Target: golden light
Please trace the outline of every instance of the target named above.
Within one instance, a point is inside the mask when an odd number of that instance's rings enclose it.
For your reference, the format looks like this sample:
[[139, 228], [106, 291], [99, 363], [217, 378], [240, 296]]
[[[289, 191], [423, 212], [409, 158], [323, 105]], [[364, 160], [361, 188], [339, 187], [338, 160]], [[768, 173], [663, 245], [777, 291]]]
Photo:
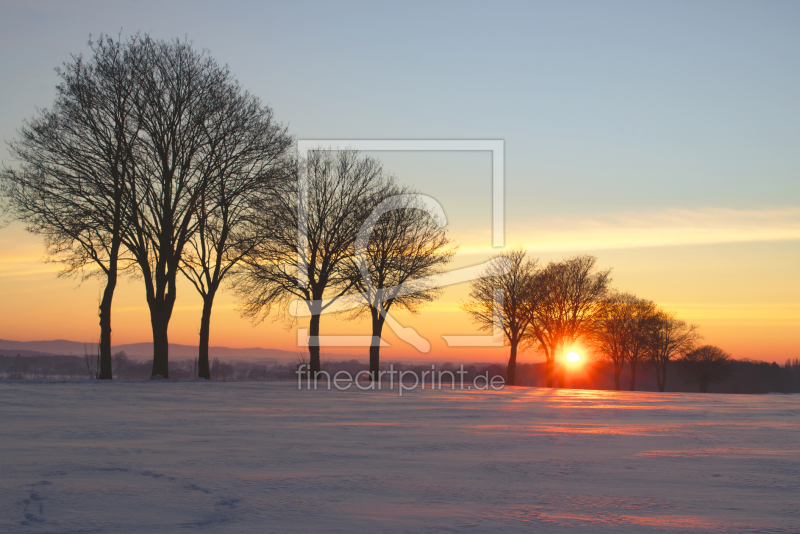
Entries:
[[580, 359], [580, 355], [575, 352], [569, 352], [566, 357], [567, 361], [571, 363], [577, 363]]

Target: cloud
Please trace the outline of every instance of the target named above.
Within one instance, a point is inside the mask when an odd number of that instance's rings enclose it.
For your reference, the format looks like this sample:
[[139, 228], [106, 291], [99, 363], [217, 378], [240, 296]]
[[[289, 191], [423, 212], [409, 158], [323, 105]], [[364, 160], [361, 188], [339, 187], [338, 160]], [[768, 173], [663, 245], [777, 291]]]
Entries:
[[[548, 218], [525, 224], [523, 228], [512, 224], [507, 226], [506, 245], [521, 245], [536, 251], [561, 251], [594, 250], [705, 244], [763, 241], [785, 241], [800, 240], [800, 208], [788, 208], [757, 210], [739, 210], [719, 208], [689, 209], [673, 209], [655, 211], [611, 213], [582, 218]], [[497, 250], [486, 247], [475, 248], [467, 246], [460, 249], [462, 253], [493, 253]]]
[[766, 324], [775, 326], [800, 325], [800, 305], [796, 303], [776, 302], [747, 302], [743, 303], [731, 302], [720, 303], [710, 302], [681, 302], [671, 303], [662, 303], [665, 309], [676, 311], [681, 317], [691, 321], [702, 321], [733, 322], [750, 325], [759, 324]]

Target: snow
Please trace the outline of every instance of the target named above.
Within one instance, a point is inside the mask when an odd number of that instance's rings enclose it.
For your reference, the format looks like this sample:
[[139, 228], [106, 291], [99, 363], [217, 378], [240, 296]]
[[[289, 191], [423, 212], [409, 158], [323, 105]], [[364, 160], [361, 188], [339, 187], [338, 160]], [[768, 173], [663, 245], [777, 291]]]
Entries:
[[292, 382], [6, 382], [0, 383], [0, 532], [149, 532], [589, 532], [800, 532], [800, 395], [771, 396], [668, 394], [510, 388], [495, 392], [417, 390], [412, 392], [300, 390]]

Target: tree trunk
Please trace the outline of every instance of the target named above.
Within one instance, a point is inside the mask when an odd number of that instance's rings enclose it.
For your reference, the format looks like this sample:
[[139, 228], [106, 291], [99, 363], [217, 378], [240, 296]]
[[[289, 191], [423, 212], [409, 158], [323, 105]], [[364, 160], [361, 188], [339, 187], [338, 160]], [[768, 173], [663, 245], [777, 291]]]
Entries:
[[159, 376], [163, 378], [169, 378], [168, 361], [168, 331], [169, 317], [162, 309], [151, 309], [151, 324], [153, 335], [153, 365], [151, 379]]
[[635, 391], [636, 376], [636, 369], [637, 363], [635, 360], [630, 362], [631, 376], [631, 382], [630, 389], [631, 391]]
[[512, 339], [510, 343], [511, 347], [510, 350], [510, 354], [508, 362], [506, 381], [507, 385], [513, 386], [517, 385], [516, 380], [516, 368], [517, 352], [518, 340]]
[[319, 340], [320, 324], [320, 314], [315, 314], [311, 316], [309, 330], [309, 356], [309, 370], [312, 378], [316, 379], [317, 375], [321, 369]]
[[620, 392], [621, 388], [620, 380], [620, 376], [622, 369], [622, 365], [617, 366], [617, 364], [614, 364], [614, 378], [615, 390]]
[[545, 371], [546, 387], [550, 388], [554, 388], [554, 362], [552, 356], [546, 359]]
[[201, 319], [199, 347], [198, 360], [198, 378], [210, 379], [209, 352], [210, 328], [210, 322], [215, 290], [209, 289], [209, 292], [203, 296], [204, 304]]
[[[564, 347], [566, 342], [562, 341], [557, 345], [559, 350], [553, 351], [558, 354], [559, 358], [556, 367], [557, 388], [565, 388], [566, 384], [565, 353]], [[554, 363], [556, 363], [555, 358], [554, 359]]]
[[666, 361], [663, 365], [660, 363], [656, 364], [657, 378], [657, 383], [659, 392], [665, 392], [666, 374]]
[[566, 383], [565, 366], [563, 362], [560, 362], [558, 368], [558, 388], [566, 388]]
[[370, 380], [374, 382], [378, 381], [379, 375], [379, 362], [380, 354], [379, 356], [380, 347], [375, 345], [371, 345], [369, 351], [369, 368]]
[[380, 339], [384, 322], [384, 318], [374, 310], [372, 310], [372, 341], [369, 352], [370, 357], [369, 362], [369, 370], [371, 379], [374, 383], [379, 380], [380, 357]]
[[100, 360], [99, 379], [112, 379], [111, 329], [111, 309], [114, 292], [117, 280], [116, 262], [112, 260], [112, 267], [108, 270], [107, 282], [99, 308], [100, 324]]

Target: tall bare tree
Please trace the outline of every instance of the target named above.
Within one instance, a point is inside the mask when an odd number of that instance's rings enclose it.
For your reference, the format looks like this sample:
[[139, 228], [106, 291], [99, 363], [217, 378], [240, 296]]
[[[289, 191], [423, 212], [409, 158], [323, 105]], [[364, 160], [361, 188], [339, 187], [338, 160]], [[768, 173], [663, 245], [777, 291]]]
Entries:
[[92, 53], [88, 60], [78, 55], [56, 72], [61, 79], [53, 108], [40, 110], [39, 116], [21, 126], [17, 139], [9, 144], [10, 152], [22, 164], [20, 169], [5, 169], [2, 176], [2, 192], [13, 215], [26, 223], [29, 231], [43, 236], [50, 259], [64, 264], [63, 275], [99, 276], [105, 279], [105, 286], [99, 306], [100, 331], [98, 379], [112, 379], [111, 308], [119, 273], [128, 265], [122, 245], [123, 235], [128, 228], [127, 215], [130, 199], [130, 188], [136, 165], [133, 154], [137, 149], [140, 130], [139, 119], [134, 103], [139, 97], [140, 87], [136, 79], [142, 57], [130, 51], [141, 46], [141, 38], [136, 36], [125, 42], [102, 35], [97, 41], [89, 43]]
[[203, 300], [199, 342], [198, 377], [210, 380], [209, 347], [211, 314], [214, 300], [222, 282], [243, 256], [264, 240], [264, 236], [246, 231], [247, 223], [253, 216], [253, 209], [258, 209], [256, 199], [273, 193], [288, 176], [282, 164], [292, 141], [285, 128], [275, 122], [271, 108], [263, 106], [257, 98], [240, 90], [237, 83], [226, 84], [222, 105], [204, 132], [207, 145], [206, 159], [207, 175], [198, 194], [196, 232], [189, 237], [179, 268], [196, 288]]
[[431, 302], [441, 291], [430, 283], [429, 277], [441, 273], [444, 267], [452, 258], [455, 250], [447, 246], [452, 243], [439, 223], [426, 208], [425, 198], [406, 188], [388, 186], [383, 194], [385, 198], [376, 207], [362, 226], [355, 243], [355, 254], [352, 275], [355, 281], [354, 285], [365, 305], [357, 309], [356, 316], [368, 311], [371, 320], [372, 342], [370, 349], [370, 376], [374, 382], [379, 379], [381, 333], [390, 309], [402, 309], [415, 313], [425, 304]]
[[[381, 198], [387, 185], [380, 162], [372, 158], [360, 156], [356, 151], [337, 151], [315, 150], [310, 152], [306, 161], [300, 161], [306, 176], [303, 189], [296, 181], [276, 194], [263, 199], [250, 228], [251, 233], [267, 237], [242, 257], [236, 278], [236, 289], [241, 301], [243, 315], [262, 321], [276, 304], [286, 306], [293, 297], [303, 300], [310, 314], [309, 337], [309, 365], [311, 374], [316, 377], [321, 368], [319, 339], [321, 314], [339, 298], [352, 290], [356, 283], [352, 273], [352, 259], [354, 243], [361, 226]], [[298, 227], [304, 228], [307, 242], [298, 239]], [[307, 190], [307, 197], [303, 198], [302, 191]], [[298, 209], [302, 201], [304, 210]], [[305, 212], [305, 220], [299, 217]]]
[[592, 334], [586, 338], [596, 350], [613, 363], [615, 390], [621, 390], [620, 375], [625, 363], [629, 363], [631, 374], [631, 391], [635, 390], [636, 372], [638, 364], [646, 358], [650, 350], [651, 337], [657, 315], [657, 307], [650, 301], [641, 299], [630, 293], [613, 293], [604, 299], [595, 316]]
[[653, 322], [648, 339], [647, 356], [649, 360], [655, 367], [658, 388], [660, 392], [664, 392], [665, 388], [668, 364], [675, 358], [693, 349], [701, 337], [697, 331], [698, 325], [690, 324], [676, 318], [676, 314], [660, 310]]
[[651, 301], [640, 299], [635, 299], [628, 308], [630, 315], [630, 323], [631, 331], [628, 339], [627, 354], [626, 356], [630, 369], [631, 376], [630, 387], [631, 392], [635, 390], [636, 382], [636, 375], [638, 364], [646, 359], [649, 351], [650, 335], [655, 326], [658, 311], [656, 305]]
[[526, 251], [522, 248], [514, 248], [493, 257], [498, 261], [491, 263], [480, 277], [472, 282], [470, 288], [470, 300], [461, 306], [482, 329], [491, 331], [497, 323], [502, 325], [504, 336], [510, 347], [506, 378], [507, 385], [517, 385], [516, 373], [518, 348], [526, 339], [532, 326], [533, 317], [530, 311], [531, 286], [534, 282], [537, 269], [537, 260], [526, 258]]
[[529, 298], [529, 312], [531, 316], [531, 332], [539, 343], [546, 357], [546, 379], [547, 387], [553, 387], [555, 383], [556, 360], [559, 364], [557, 380], [560, 388], [565, 385], [564, 355], [580, 338], [590, 335], [594, 329], [594, 320], [611, 283], [610, 270], [595, 270], [596, 257], [588, 255], [580, 255], [558, 262], [551, 262], [534, 277]]
[[627, 359], [629, 340], [633, 330], [631, 309], [638, 299], [633, 295], [628, 293], [615, 293], [605, 298], [595, 317], [592, 335], [588, 338], [591, 345], [604, 357], [611, 361], [613, 366], [615, 391], [621, 390], [620, 375]]
[[229, 131], [239, 126], [225, 114], [230, 110], [230, 100], [241, 92], [226, 66], [221, 68], [207, 53], [194, 50], [190, 42], [175, 40], [169, 42], [143, 38], [134, 52], [142, 59], [135, 73], [135, 83], [140, 86], [135, 103], [140, 132], [136, 154], [137, 170], [131, 191], [131, 205], [128, 228], [124, 235], [124, 243], [134, 257], [144, 282], [153, 335], [153, 377], [169, 375], [168, 345], [168, 328], [176, 299], [177, 281], [184, 250], [199, 226], [198, 210], [204, 194], [210, 195], [209, 183], [219, 177], [219, 147], [230, 142]]

